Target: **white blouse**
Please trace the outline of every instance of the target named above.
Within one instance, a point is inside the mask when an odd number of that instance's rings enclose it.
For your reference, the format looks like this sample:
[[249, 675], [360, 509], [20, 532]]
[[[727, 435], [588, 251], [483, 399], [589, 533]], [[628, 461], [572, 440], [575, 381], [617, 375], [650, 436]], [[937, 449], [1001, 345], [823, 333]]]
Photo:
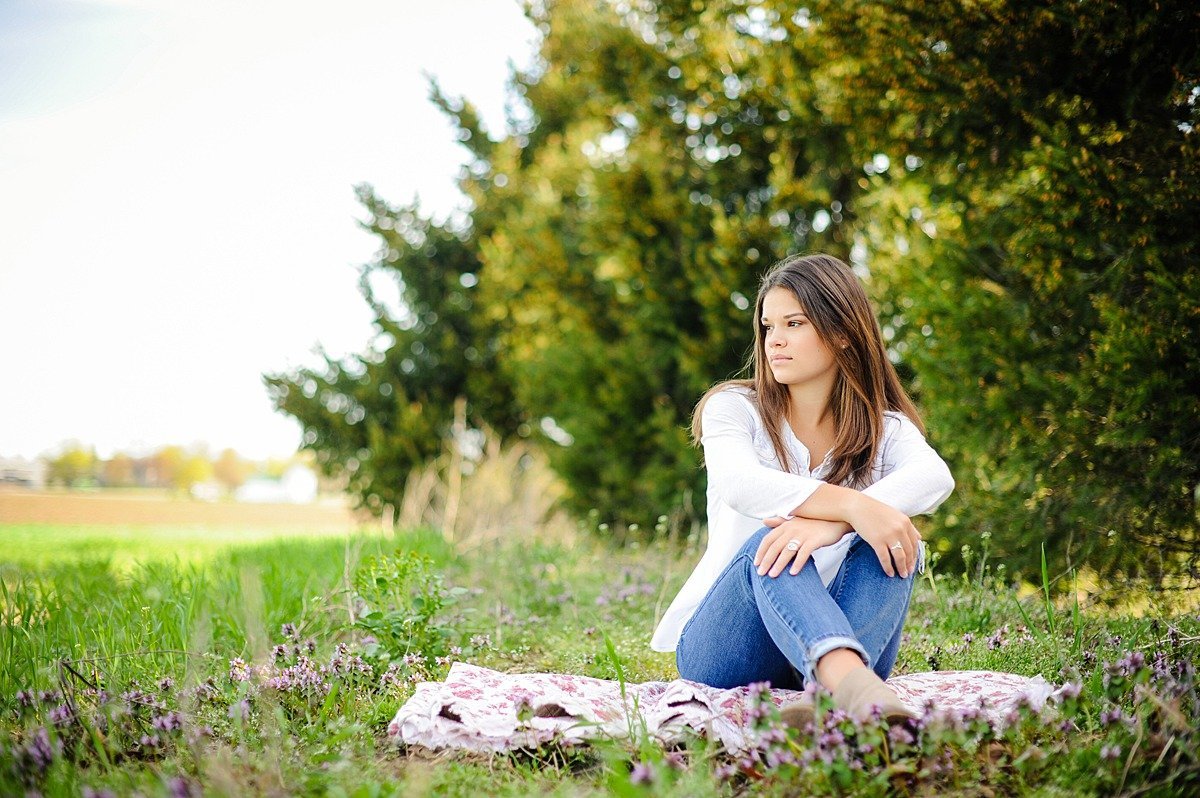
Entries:
[[[702, 443], [708, 476], [707, 500], [708, 544], [704, 555], [666, 612], [653, 635], [650, 647], [657, 651], [674, 651], [682, 630], [706, 594], [748, 538], [763, 526], [763, 518], [788, 515], [822, 485], [830, 465], [828, 458], [812, 469], [808, 452], [786, 423], [782, 425], [783, 440], [795, 473], [783, 471], [758, 412], [745, 388], [733, 387], [710, 396], [702, 411]], [[911, 421], [900, 412], [886, 411], [883, 438], [872, 472], [872, 483], [861, 492], [911, 516], [934, 511], [950, 494], [955, 484], [948, 468]], [[847, 534], [838, 543], [816, 550], [811, 557], [824, 584], [828, 585], [836, 574], [855, 535]]]

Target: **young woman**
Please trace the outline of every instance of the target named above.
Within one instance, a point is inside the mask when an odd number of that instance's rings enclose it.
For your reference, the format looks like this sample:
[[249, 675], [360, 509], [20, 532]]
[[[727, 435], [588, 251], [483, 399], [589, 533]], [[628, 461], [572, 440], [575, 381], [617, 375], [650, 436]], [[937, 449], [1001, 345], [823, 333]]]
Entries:
[[[923, 567], [923, 543], [909, 516], [933, 511], [949, 494], [955, 485], [946, 464], [925, 441], [921, 421], [886, 354], [881, 332], [862, 286], [844, 262], [827, 255], [789, 256], [763, 278], [755, 306], [755, 344], [750, 365], [754, 379], [729, 381], [713, 387], [697, 405], [692, 432], [703, 448], [708, 480], [709, 539], [706, 553], [663, 617], [651, 641], [654, 650], [673, 651], [682, 677], [723, 689], [768, 680], [773, 686], [797, 689], [815, 680], [831, 691], [836, 704], [861, 720], [880, 710], [890, 721], [911, 715], [884, 682], [894, 664], [916, 572]], [[812, 717], [811, 697], [784, 709], [784, 719], [797, 726]]]

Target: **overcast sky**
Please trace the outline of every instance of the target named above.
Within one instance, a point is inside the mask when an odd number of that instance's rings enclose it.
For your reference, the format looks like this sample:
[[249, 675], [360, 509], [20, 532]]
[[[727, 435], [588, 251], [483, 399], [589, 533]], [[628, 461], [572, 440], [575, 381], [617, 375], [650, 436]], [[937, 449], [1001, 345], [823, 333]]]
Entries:
[[358, 228], [353, 185], [369, 181], [392, 203], [420, 196], [423, 207], [443, 218], [462, 201], [453, 181], [464, 156], [443, 116], [428, 101], [424, 71], [436, 75], [446, 90], [472, 99], [493, 131], [502, 129], [509, 60], [525, 67], [534, 56], [536, 33], [514, 0], [355, 0], [321, 4], [241, 0], [0, 0], [0, 456], [42, 454], [73, 438], [96, 447], [101, 455], [204, 441], [215, 452], [228, 445], [253, 458], [290, 454], [300, 440], [297, 424], [271, 410], [260, 374], [311, 362], [318, 342], [335, 354], [363, 350], [372, 336], [369, 313], [357, 290], [357, 267], [373, 257], [376, 239]]

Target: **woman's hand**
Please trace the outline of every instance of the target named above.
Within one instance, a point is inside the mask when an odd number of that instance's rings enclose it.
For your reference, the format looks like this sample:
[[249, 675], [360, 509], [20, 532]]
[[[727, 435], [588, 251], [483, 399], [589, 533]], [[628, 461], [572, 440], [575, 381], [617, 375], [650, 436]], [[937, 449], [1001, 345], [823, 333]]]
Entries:
[[753, 561], [760, 575], [767, 574], [776, 578], [787, 566], [788, 562], [792, 560], [791, 575], [798, 574], [807, 560], [816, 549], [838, 542], [850, 529], [847, 523], [797, 517], [789, 519], [775, 517], [764, 520], [764, 525], [774, 528], [763, 539]]
[[920, 535], [908, 516], [902, 512], [867, 496], [860, 494], [851, 509], [847, 519], [857, 534], [872, 546], [885, 573], [889, 576], [899, 575], [906, 578], [914, 571], [918, 563]]

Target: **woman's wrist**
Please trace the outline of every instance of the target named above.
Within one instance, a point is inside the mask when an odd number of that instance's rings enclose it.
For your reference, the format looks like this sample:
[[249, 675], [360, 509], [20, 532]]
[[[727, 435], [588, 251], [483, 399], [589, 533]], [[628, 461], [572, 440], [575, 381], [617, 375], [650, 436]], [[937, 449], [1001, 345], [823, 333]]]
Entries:
[[823, 484], [800, 505], [792, 511], [791, 515], [821, 520], [842, 522], [848, 525], [848, 529], [856, 527], [856, 521], [871, 499], [857, 490], [835, 485]]

